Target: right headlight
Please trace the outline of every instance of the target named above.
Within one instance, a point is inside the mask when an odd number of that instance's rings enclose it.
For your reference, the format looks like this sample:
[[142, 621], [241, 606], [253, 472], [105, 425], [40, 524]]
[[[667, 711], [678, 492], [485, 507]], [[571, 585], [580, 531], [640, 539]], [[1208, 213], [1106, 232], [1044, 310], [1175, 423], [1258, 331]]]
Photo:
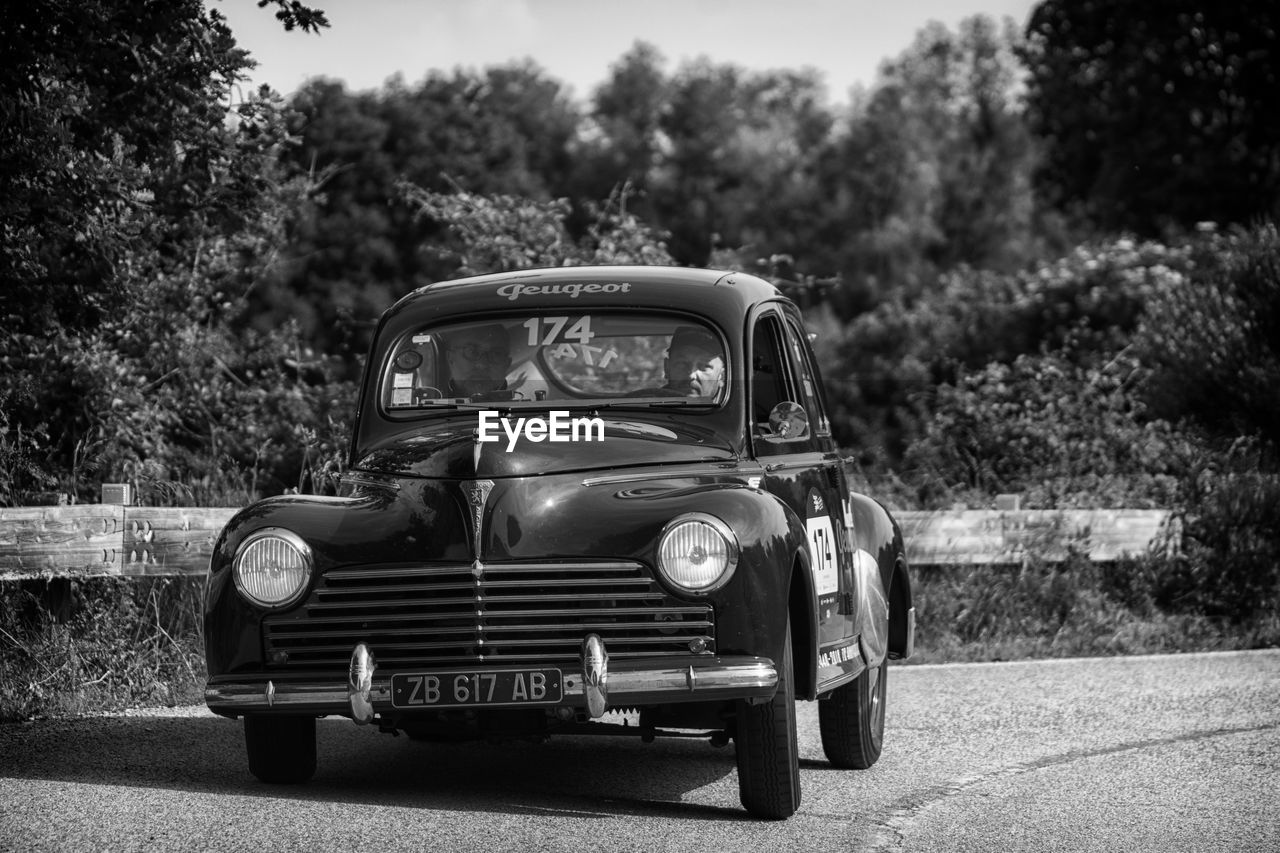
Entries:
[[265, 607], [276, 608], [290, 604], [298, 598], [306, 588], [312, 569], [313, 562], [310, 548], [303, 539], [291, 531], [281, 528], [266, 528], [250, 534], [239, 547], [234, 558], [232, 570], [235, 584], [240, 593], [252, 602]]
[[664, 577], [678, 589], [695, 593], [705, 593], [721, 587], [731, 578], [738, 561], [739, 547], [737, 539], [732, 530], [720, 519], [705, 513], [694, 512], [680, 516], [668, 523], [660, 537], [658, 551], [658, 567]]

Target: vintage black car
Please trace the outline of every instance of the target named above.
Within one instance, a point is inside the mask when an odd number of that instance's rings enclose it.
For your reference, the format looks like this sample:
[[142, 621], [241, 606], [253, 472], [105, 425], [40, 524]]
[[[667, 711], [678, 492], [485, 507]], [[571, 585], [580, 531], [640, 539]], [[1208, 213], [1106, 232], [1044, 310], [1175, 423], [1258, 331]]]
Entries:
[[901, 531], [883, 506], [852, 490], [832, 436], [819, 372], [799, 310], [773, 285], [752, 275], [668, 267], [545, 268], [428, 284], [401, 299], [382, 316], [369, 354], [350, 450], [349, 493], [342, 497], [284, 496], [262, 500], [235, 514], [219, 538], [211, 562], [206, 601], [207, 704], [216, 714], [243, 718], [250, 771], [265, 782], [300, 783], [315, 773], [315, 718], [334, 714], [417, 738], [454, 739], [590, 734], [657, 736], [701, 732], [716, 745], [735, 744], [742, 804], [755, 816], [784, 819], [800, 805], [795, 700], [818, 700], [823, 751], [836, 767], [868, 768], [882, 752], [888, 660], [912, 654], [915, 617]]

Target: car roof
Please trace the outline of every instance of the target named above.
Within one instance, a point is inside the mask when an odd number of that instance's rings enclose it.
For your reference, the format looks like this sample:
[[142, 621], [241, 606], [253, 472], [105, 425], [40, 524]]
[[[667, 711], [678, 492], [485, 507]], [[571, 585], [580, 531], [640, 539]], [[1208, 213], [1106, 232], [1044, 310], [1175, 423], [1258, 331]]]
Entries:
[[489, 274], [437, 282], [419, 288], [399, 300], [384, 314], [384, 321], [398, 315], [440, 317], [444, 315], [518, 309], [531, 304], [570, 306], [589, 303], [596, 307], [616, 305], [620, 308], [682, 308], [726, 320], [730, 317], [740, 317], [751, 305], [783, 296], [776, 286], [761, 278], [741, 272], [666, 266], [615, 265], [611, 266], [578, 266], [532, 269]]

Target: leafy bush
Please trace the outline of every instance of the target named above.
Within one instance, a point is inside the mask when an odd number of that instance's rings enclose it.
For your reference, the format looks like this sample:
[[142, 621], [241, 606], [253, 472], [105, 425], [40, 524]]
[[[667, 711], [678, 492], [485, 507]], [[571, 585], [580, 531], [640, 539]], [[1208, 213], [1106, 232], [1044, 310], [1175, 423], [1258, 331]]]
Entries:
[[962, 377], [956, 385], [940, 385], [929, 398], [930, 415], [920, 436], [905, 453], [903, 477], [918, 485], [920, 502], [927, 507], [948, 502], [957, 491], [988, 495], [1020, 492], [1028, 506], [1044, 508], [1175, 507], [1181, 504], [1181, 480], [1196, 451], [1165, 421], [1149, 419], [1131, 387], [1140, 374], [1137, 364], [1121, 356], [1101, 366], [1075, 364], [1067, 350], [1038, 357], [1021, 355], [1010, 364], [995, 362]]
[[1190, 247], [1169, 248], [1158, 243], [1119, 239], [1098, 245], [1084, 245], [1057, 260], [1040, 264], [1033, 270], [1010, 274], [961, 268], [944, 275], [911, 303], [890, 298], [846, 327], [832, 326], [831, 366], [823, 376], [832, 387], [837, 439], [857, 451], [865, 464], [879, 470], [894, 468], [931, 418], [930, 395], [937, 386], [958, 383], [964, 375], [985, 370], [992, 362], [1010, 366], [1018, 359], [1071, 348], [1073, 362], [1092, 352], [1103, 365], [1127, 346], [1149, 297], [1180, 278], [1194, 261]]
[[1101, 568], [1081, 559], [1057, 566], [1035, 560], [1018, 567], [924, 567], [916, 573], [924, 660], [1250, 647], [1280, 643], [1280, 455], [1275, 388], [1280, 387], [1280, 241], [1270, 225], [1223, 236], [1209, 229], [1173, 247], [1120, 240], [1075, 252], [1032, 273], [1010, 276], [960, 270], [912, 306], [886, 305], [844, 329], [820, 312], [815, 316], [825, 363], [846, 364], [833, 386], [837, 410], [848, 413], [868, 489], [910, 507], [987, 506], [995, 493], [1018, 492], [1027, 507], [1161, 507], [1178, 511], [1183, 523], [1182, 552]]
[[1239, 441], [1202, 467], [1191, 479], [1187, 497], [1183, 555], [1174, 562], [1181, 582], [1165, 594], [1159, 603], [1167, 609], [1180, 612], [1195, 612], [1243, 623], [1255, 617], [1280, 612], [1280, 467], [1269, 449], [1260, 449], [1257, 442]]
[[1246, 231], [1221, 235], [1211, 232], [1199, 240], [1197, 261], [1183, 274], [1169, 280], [1149, 297], [1133, 342], [1134, 352], [1153, 372], [1142, 390], [1154, 413], [1171, 420], [1189, 419], [1221, 436], [1257, 436], [1280, 450], [1280, 336], [1280, 233], [1274, 223]]
[[924, 505], [946, 505], [965, 493], [1022, 492], [1032, 506], [1183, 506], [1193, 492], [1188, 476], [1221, 463], [1221, 452], [1238, 436], [1253, 437], [1275, 450], [1280, 414], [1273, 388], [1280, 386], [1280, 244], [1274, 225], [1223, 236], [1209, 229], [1172, 247], [1120, 239], [1098, 247], [1084, 247], [1033, 272], [1007, 276], [963, 270], [942, 279], [940, 289], [911, 305], [884, 305], [845, 329], [818, 318], [832, 363], [834, 409], [872, 479], [891, 471], [914, 486]]

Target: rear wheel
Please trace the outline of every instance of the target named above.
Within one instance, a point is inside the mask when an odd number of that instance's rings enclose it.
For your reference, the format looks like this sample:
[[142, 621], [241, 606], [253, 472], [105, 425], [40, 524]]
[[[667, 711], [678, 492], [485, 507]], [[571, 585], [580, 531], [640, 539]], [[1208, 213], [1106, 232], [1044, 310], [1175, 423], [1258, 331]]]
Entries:
[[799, 807], [801, 797], [798, 754], [791, 636], [788, 622], [784, 651], [777, 664], [778, 686], [774, 697], [766, 703], [753, 705], [741, 700], [737, 704], [735, 744], [741, 802], [749, 813], [757, 817], [776, 820], [790, 817]]
[[313, 776], [316, 768], [316, 718], [307, 716], [245, 715], [244, 720], [245, 738], [250, 772], [263, 782], [281, 784], [305, 782]]
[[888, 663], [887, 657], [879, 666], [866, 669], [857, 679], [836, 689], [830, 697], [819, 702], [819, 718], [821, 737], [824, 753], [833, 766], [841, 768], [865, 769], [870, 767], [880, 758], [883, 742]]

